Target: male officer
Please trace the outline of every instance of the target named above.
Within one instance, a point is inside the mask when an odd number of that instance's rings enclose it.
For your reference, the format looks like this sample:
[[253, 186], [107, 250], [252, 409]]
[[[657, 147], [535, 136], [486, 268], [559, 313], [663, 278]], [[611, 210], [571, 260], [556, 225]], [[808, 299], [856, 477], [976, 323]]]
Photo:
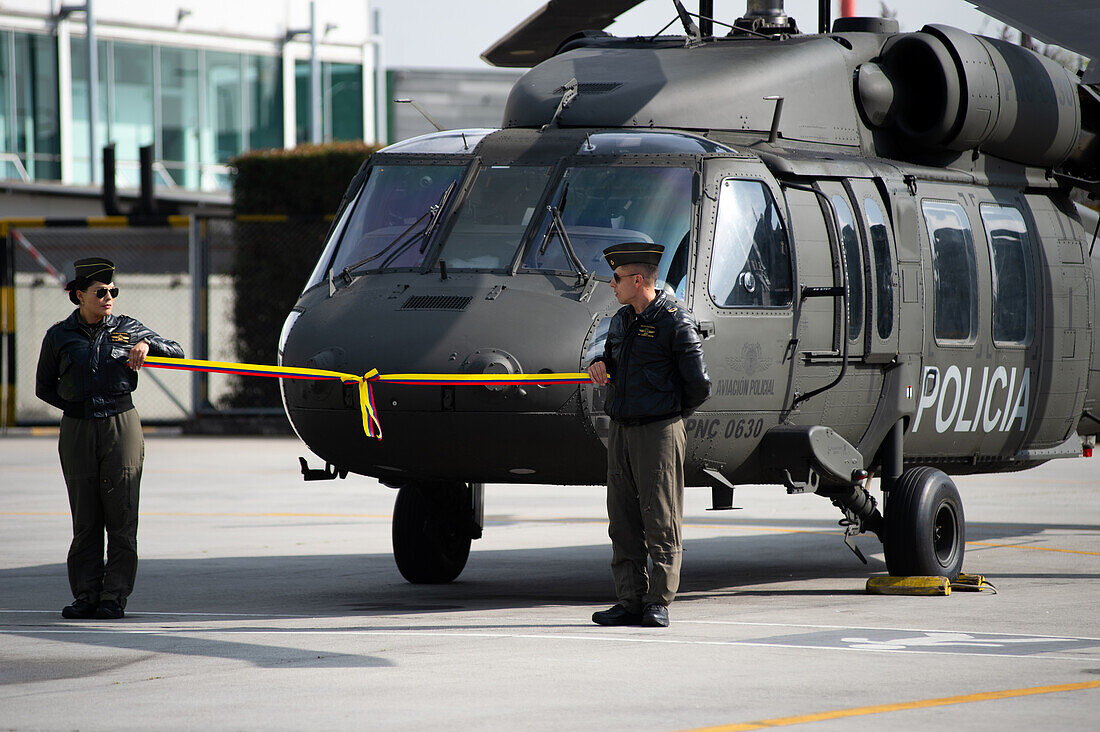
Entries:
[[604, 255], [614, 274], [611, 286], [619, 303], [623, 305], [611, 321], [603, 355], [592, 362], [587, 371], [595, 384], [610, 384], [604, 407], [611, 420], [608, 443], [608, 495], [609, 534], [613, 545], [612, 571], [618, 602], [610, 609], [593, 614], [595, 624], [668, 627], [668, 607], [678, 590], [681, 564], [681, 535], [686, 435], [683, 421], [710, 396], [710, 383], [694, 318], [679, 301], [655, 288], [663, 246], [645, 243], [624, 243], [604, 249]]

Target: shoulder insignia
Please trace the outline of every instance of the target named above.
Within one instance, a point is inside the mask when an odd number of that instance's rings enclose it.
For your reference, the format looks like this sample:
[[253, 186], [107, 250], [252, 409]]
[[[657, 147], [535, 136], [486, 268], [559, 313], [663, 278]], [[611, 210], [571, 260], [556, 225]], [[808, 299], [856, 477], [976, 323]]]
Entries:
[[130, 339], [130, 333], [124, 332], [117, 332], [109, 334], [109, 338], [110, 342], [115, 343], [129, 343]]
[[673, 313], [677, 312], [678, 308], [674, 307], [668, 307], [666, 312]]

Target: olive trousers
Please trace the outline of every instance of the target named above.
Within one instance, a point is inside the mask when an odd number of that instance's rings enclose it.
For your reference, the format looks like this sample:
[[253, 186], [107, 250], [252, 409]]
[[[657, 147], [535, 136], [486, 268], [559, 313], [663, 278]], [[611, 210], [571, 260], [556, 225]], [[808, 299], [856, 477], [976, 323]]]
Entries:
[[[120, 414], [104, 418], [80, 419], [64, 416], [60, 427], [59, 450], [73, 521], [73, 540], [67, 556], [68, 577], [73, 597], [93, 603], [115, 599], [123, 608], [133, 588], [137, 567], [137, 538], [139, 491], [144, 455], [144, 442], [140, 420], [136, 410], [132, 409]], [[104, 532], [107, 538], [106, 563], [104, 563]]]
[[611, 421], [608, 444], [608, 480], [607, 505], [613, 553], [611, 567], [618, 603], [631, 612], [640, 613], [646, 604], [670, 605], [679, 587], [682, 549], [682, 524], [686, 435], [683, 419], [677, 417], [641, 425], [621, 425]]

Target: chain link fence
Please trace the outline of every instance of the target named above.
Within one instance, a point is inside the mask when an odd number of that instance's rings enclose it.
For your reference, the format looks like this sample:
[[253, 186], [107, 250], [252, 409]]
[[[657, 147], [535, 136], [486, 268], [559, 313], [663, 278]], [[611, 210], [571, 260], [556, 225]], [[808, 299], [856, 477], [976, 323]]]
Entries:
[[[276, 364], [279, 333], [316, 263], [332, 217], [290, 217], [278, 215], [246, 215], [233, 218], [201, 218], [197, 220], [197, 247], [192, 270], [196, 273], [197, 311], [200, 315], [193, 358], [261, 364]], [[276, 379], [208, 374], [197, 375], [194, 400], [197, 416], [230, 415], [282, 415], [281, 399]]]
[[[121, 289], [115, 313], [131, 315], [158, 333], [179, 342], [188, 357], [221, 361], [275, 364], [278, 334], [318, 256], [331, 218], [292, 218], [284, 216], [190, 217], [173, 216], [156, 225], [132, 226], [125, 217], [73, 220], [28, 219], [0, 221], [0, 238], [5, 246], [0, 284], [0, 426], [57, 424], [61, 413], [35, 397], [35, 371], [44, 332], [74, 310], [63, 288], [75, 260], [96, 254], [116, 262], [115, 284]], [[282, 413], [277, 381], [144, 368], [134, 402], [146, 423], [180, 423], [232, 415], [276, 416]]]

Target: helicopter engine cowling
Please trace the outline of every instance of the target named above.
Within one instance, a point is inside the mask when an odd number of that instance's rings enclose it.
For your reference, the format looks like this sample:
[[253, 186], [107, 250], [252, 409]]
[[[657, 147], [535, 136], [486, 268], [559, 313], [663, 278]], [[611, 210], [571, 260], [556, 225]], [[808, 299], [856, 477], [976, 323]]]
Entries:
[[870, 126], [890, 129], [904, 143], [928, 150], [962, 151], [976, 149], [1018, 163], [1048, 167], [1058, 166], [1073, 152], [1081, 132], [1081, 114], [1076, 77], [1054, 61], [1004, 41], [976, 36], [948, 26], [927, 25], [920, 32], [896, 35], [886, 42], [878, 58], [859, 67], [856, 78], [856, 95], [864, 118]]

